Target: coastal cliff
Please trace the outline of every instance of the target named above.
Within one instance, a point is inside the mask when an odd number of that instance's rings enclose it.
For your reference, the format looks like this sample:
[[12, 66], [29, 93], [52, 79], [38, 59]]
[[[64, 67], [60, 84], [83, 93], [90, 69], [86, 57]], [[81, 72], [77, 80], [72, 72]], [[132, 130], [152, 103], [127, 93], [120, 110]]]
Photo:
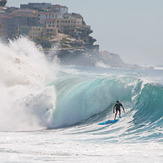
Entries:
[[[54, 5], [50, 3], [29, 3], [27, 4], [21, 4], [20, 8], [14, 7], [10, 7], [0, 8], [0, 38], [8, 41], [22, 37], [27, 37], [38, 45], [42, 47], [47, 57], [53, 60], [54, 56], [58, 58], [61, 64], [68, 65], [81, 65], [109, 67], [132, 67], [140, 68], [136, 65], [130, 65], [123, 62], [119, 55], [115, 54], [105, 51], [99, 52], [99, 45], [96, 44], [96, 39], [91, 36], [93, 32], [91, 26], [87, 25], [84, 20], [83, 16], [77, 13], [69, 13], [68, 7], [56, 4]], [[53, 52], [53, 47], [57, 47]]]

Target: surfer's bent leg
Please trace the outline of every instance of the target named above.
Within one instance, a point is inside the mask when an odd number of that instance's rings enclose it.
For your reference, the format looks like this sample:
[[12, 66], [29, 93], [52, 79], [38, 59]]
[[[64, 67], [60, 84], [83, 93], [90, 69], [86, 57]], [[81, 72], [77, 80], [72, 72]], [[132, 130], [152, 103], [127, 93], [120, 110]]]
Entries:
[[116, 110], [115, 116], [114, 120], [116, 120], [116, 118], [118, 111]]
[[119, 110], [119, 116], [121, 119], [121, 110]]

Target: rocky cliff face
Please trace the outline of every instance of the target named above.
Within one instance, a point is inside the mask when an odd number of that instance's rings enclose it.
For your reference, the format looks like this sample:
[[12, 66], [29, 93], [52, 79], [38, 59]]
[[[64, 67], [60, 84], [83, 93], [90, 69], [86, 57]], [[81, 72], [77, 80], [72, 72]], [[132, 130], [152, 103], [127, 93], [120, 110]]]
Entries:
[[63, 50], [59, 49], [55, 55], [57, 56], [60, 61], [61, 64], [68, 65], [79, 65], [92, 66], [96, 66], [113, 67], [121, 67], [125, 66], [125, 64], [122, 60], [119, 55], [111, 53], [110, 53], [106, 51], [99, 52], [98, 48], [94, 47], [94, 48], [88, 50], [84, 49], [65, 49]]
[[[100, 51], [95, 48], [92, 50], [86, 51], [83, 49], [71, 49], [60, 50], [55, 53], [52, 52], [50, 55], [52, 58], [56, 57], [56, 55], [60, 62], [60, 64], [67, 65], [87, 66], [92, 66], [108, 68], [109, 67], [127, 68], [140, 69], [151, 69], [154, 67], [144, 67], [134, 64], [128, 64], [124, 62], [123, 61], [118, 54], [109, 53], [108, 51], [104, 51], [98, 52]], [[49, 55], [49, 52], [47, 52], [47, 55]]]
[[101, 51], [99, 54], [100, 61], [105, 65], [107, 66], [116, 67], [120, 67], [125, 66], [125, 64], [122, 60], [119, 55], [111, 53], [110, 53], [107, 51]]

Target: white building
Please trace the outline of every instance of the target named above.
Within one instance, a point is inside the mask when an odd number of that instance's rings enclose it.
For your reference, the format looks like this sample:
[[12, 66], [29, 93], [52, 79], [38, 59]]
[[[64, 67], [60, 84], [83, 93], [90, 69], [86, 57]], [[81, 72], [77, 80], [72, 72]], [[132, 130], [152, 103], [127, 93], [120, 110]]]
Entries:
[[38, 12], [37, 15], [39, 18], [40, 23], [41, 23], [45, 22], [42, 20], [49, 19], [56, 18], [60, 19], [63, 18], [63, 15], [57, 13], [47, 12]]
[[68, 14], [68, 8], [66, 6], [56, 5], [52, 5], [50, 10], [53, 12], [57, 12], [63, 15], [66, 14]]
[[21, 4], [20, 7], [22, 9], [31, 9], [38, 10], [43, 8], [47, 8], [51, 7], [52, 4], [50, 3], [29, 3], [27, 4]]

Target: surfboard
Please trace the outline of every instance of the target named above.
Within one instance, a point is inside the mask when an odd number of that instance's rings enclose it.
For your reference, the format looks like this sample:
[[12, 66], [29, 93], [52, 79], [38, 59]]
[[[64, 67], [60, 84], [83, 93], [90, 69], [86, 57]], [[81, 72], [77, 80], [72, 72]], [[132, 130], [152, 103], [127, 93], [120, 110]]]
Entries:
[[108, 120], [97, 124], [100, 125], [104, 125], [108, 124], [115, 123], [119, 121], [119, 119], [115, 119], [117, 120]]
[[[104, 125], [111, 124], [115, 123], [119, 121], [120, 117], [118, 119], [114, 120], [108, 120], [97, 124], [100, 125]], [[121, 116], [124, 117], [125, 117], [125, 115]]]

